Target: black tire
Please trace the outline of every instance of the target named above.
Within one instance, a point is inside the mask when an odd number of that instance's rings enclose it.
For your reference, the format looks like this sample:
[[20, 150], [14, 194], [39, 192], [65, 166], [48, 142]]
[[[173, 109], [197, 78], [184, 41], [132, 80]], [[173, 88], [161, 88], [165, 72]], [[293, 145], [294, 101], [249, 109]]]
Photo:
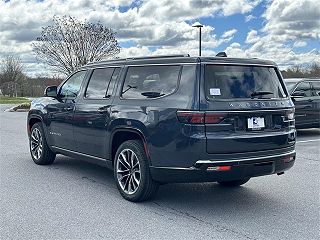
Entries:
[[[33, 125], [31, 129], [31, 133], [29, 139], [29, 143], [30, 153], [33, 160], [36, 164], [41, 165], [48, 165], [53, 163], [55, 159], [56, 155], [49, 147], [46, 140], [42, 125], [42, 123], [38, 122]], [[36, 150], [35, 147], [37, 146], [36, 141], [38, 137], [38, 147]], [[38, 149], [42, 149], [40, 150], [38, 152]]]
[[[116, 153], [114, 161], [114, 175], [117, 187], [119, 191], [123, 198], [130, 201], [135, 202], [139, 202], [147, 200], [152, 198], [156, 193], [160, 185], [152, 179], [150, 172], [149, 166], [149, 162], [144, 149], [142, 141], [137, 140], [130, 140], [126, 141], [120, 145]], [[129, 162], [124, 159], [130, 159], [130, 162]], [[130, 189], [132, 190], [130, 194]]]
[[237, 187], [246, 183], [251, 179], [249, 178], [244, 178], [246, 179], [242, 179], [231, 181], [221, 181], [217, 182], [222, 186], [227, 187]]

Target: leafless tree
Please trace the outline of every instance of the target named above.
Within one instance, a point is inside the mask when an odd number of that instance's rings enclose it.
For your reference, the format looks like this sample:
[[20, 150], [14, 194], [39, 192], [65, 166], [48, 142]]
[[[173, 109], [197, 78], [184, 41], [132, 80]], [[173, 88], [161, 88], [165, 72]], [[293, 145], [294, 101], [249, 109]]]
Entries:
[[114, 57], [121, 51], [115, 36], [115, 32], [110, 28], [105, 27], [100, 22], [96, 23], [82, 22], [70, 16], [59, 17], [55, 16], [53, 18], [53, 25], [44, 27], [42, 30], [41, 36], [36, 39], [37, 41], [31, 45], [33, 45], [33, 50], [38, 60], [39, 60], [51, 66], [54, 71], [67, 75], [71, 73], [77, 68], [90, 62]]
[[26, 78], [26, 77], [23, 72], [23, 66], [19, 57], [16, 57], [12, 55], [8, 55], [1, 59], [0, 72], [0, 89], [2, 93], [8, 95], [13, 96], [17, 96], [18, 92], [20, 86]]

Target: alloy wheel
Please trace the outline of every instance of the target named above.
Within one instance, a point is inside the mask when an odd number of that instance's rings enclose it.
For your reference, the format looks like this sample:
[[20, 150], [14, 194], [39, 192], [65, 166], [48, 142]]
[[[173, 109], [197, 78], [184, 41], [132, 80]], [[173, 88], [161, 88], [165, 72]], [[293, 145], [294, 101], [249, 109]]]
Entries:
[[137, 190], [139, 187], [141, 179], [141, 172], [139, 160], [136, 154], [130, 149], [123, 149], [118, 156], [116, 165], [117, 177], [118, 182], [122, 190], [127, 194], [134, 194]]
[[32, 155], [34, 159], [39, 160], [42, 154], [43, 148], [43, 139], [40, 130], [38, 128], [34, 128], [31, 134], [30, 144], [31, 152]]

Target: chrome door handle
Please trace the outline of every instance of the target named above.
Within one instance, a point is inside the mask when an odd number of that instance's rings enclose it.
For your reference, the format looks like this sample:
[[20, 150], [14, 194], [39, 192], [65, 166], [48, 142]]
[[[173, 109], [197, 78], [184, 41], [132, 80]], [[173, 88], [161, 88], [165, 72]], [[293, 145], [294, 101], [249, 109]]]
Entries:
[[103, 108], [98, 108], [98, 110], [97, 111], [102, 114], [105, 113], [109, 112], [108, 111], [108, 108], [105, 108], [101, 107]]

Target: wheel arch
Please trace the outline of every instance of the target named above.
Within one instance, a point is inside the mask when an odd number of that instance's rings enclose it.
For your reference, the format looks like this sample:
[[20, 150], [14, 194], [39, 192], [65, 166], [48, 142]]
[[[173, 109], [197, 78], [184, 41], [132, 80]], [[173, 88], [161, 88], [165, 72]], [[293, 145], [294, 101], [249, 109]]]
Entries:
[[42, 122], [42, 118], [40, 116], [36, 115], [30, 115], [28, 118], [27, 127], [27, 131], [29, 135], [31, 133], [31, 129], [34, 124], [40, 122]]
[[150, 156], [148, 148], [147, 143], [146, 137], [144, 135], [139, 129], [133, 128], [116, 128], [112, 133], [110, 139], [109, 146], [110, 152], [109, 150], [109, 155], [110, 159], [113, 163], [115, 155], [118, 148], [123, 142], [130, 140], [141, 140], [143, 143], [145, 152], [150, 164]]

